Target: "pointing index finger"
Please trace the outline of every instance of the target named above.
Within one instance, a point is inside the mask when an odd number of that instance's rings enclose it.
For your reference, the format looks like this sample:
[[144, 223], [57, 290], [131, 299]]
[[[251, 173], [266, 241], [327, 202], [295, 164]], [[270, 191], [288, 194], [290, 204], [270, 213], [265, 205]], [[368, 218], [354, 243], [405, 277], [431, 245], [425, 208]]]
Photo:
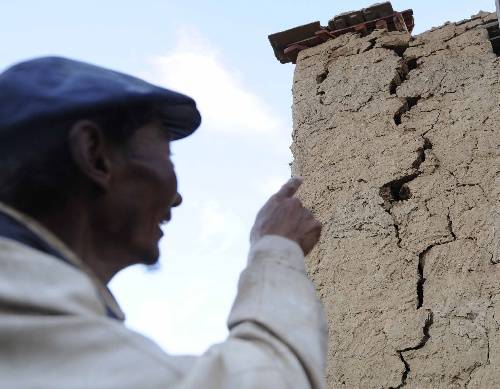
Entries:
[[296, 193], [301, 184], [302, 184], [303, 180], [301, 177], [295, 176], [297, 177], [292, 177], [289, 181], [284, 184], [276, 194], [276, 197], [282, 198], [291, 197]]

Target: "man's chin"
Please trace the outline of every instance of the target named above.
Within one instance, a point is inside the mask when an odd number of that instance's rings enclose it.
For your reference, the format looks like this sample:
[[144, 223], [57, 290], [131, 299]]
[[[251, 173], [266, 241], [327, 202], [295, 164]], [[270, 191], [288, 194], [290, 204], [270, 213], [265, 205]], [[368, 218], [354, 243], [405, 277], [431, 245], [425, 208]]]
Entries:
[[137, 263], [142, 264], [148, 266], [153, 266], [157, 264], [158, 264], [160, 255], [159, 250], [157, 246], [153, 247], [155, 248], [151, 248], [140, 250], [135, 257], [138, 258]]
[[141, 261], [140, 263], [146, 266], [151, 267], [156, 267], [159, 263], [159, 259], [157, 258], [155, 259], [149, 259]]

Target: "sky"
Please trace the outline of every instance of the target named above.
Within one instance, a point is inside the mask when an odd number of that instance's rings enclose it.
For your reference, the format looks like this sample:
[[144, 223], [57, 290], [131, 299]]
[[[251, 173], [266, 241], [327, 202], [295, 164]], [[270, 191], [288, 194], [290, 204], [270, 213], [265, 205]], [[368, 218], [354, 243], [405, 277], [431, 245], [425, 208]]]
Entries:
[[[165, 236], [160, 243], [161, 255], [159, 264], [153, 268], [137, 266], [124, 270], [112, 280], [110, 287], [127, 315], [127, 326], [153, 339], [167, 352], [177, 354], [200, 354], [212, 344], [223, 340], [227, 336], [226, 319], [235, 296], [238, 277], [245, 265], [250, 228], [260, 207], [290, 176], [291, 117], [293, 64], [282, 65], [275, 58], [267, 38], [269, 34], [318, 20], [324, 25], [336, 14], [368, 6], [375, 1], [269, 1], [255, 0], [249, 1], [95, 0], [75, 1], [47, 0], [0, 0], [0, 53], [0, 70], [14, 63], [37, 56], [59, 55], [81, 60], [125, 72], [195, 97], [204, 121], [194, 136], [174, 143], [172, 147], [183, 205], [173, 211], [173, 219], [164, 229]], [[395, 10], [413, 9], [416, 23], [414, 35], [446, 22], [465, 19], [481, 10], [494, 11], [495, 0], [446, 0], [438, 1], [391, 1]]]

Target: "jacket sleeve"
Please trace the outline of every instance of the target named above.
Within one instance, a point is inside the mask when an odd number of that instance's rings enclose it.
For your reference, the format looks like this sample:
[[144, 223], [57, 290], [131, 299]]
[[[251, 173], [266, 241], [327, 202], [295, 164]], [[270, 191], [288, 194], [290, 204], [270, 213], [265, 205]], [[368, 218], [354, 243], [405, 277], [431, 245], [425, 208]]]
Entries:
[[322, 307], [317, 297], [311, 281], [306, 277], [302, 250], [295, 242], [279, 236], [269, 235], [263, 237], [251, 247], [247, 267], [241, 275], [238, 287], [238, 293], [228, 319], [229, 337], [225, 342], [212, 347], [203, 355], [189, 363], [179, 384], [183, 388], [325, 388], [325, 367], [327, 336], [326, 323]]

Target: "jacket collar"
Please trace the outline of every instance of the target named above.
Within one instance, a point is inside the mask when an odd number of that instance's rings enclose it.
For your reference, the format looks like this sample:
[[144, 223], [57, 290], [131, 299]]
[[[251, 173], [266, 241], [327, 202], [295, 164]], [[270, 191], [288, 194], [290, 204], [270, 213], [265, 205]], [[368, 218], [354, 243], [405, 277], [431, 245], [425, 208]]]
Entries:
[[34, 249], [50, 255], [75, 267], [85, 273], [92, 281], [98, 292], [102, 302], [106, 309], [107, 315], [112, 318], [121, 321], [125, 319], [124, 315], [116, 300], [108, 288], [100, 281], [92, 270], [68, 247], [58, 238], [39, 223], [31, 218], [4, 204], [0, 203], [0, 237], [11, 239]]

